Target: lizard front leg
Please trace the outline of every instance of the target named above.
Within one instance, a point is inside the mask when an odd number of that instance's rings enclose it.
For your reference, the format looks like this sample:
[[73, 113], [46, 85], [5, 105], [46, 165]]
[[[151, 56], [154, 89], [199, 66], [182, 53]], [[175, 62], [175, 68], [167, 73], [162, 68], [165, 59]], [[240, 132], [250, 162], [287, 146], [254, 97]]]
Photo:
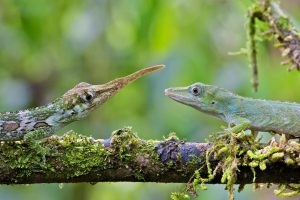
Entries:
[[247, 129], [250, 125], [250, 121], [248, 119], [240, 117], [236, 118], [232, 118], [234, 119], [232, 120], [234, 124], [234, 126], [232, 127], [230, 127], [224, 130], [227, 132], [236, 134], [242, 131], [243, 130]]

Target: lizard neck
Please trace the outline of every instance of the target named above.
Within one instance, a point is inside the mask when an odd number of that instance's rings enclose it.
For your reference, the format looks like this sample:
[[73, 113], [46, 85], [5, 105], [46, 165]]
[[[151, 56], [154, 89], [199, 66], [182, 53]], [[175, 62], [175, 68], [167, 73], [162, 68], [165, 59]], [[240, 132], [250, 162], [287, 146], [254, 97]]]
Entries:
[[38, 107], [28, 110], [24, 110], [16, 112], [8, 112], [0, 114], [0, 133], [4, 139], [6, 136], [7, 138], [12, 137], [18, 138], [22, 136], [22, 135], [26, 133], [37, 129], [50, 128], [53, 130], [57, 130], [70, 123], [76, 120], [73, 116], [76, 112], [72, 110], [74, 109], [69, 110], [64, 107], [64, 100], [60, 98], [45, 106]]
[[216, 99], [217, 103], [216, 108], [217, 112], [214, 114], [213, 115], [218, 118], [228, 123], [232, 123], [233, 117], [234, 116], [239, 115], [244, 112], [244, 102], [248, 100], [243, 97], [237, 95], [231, 94], [226, 96], [226, 95]]
[[62, 128], [64, 126], [68, 124], [78, 120], [81, 118], [85, 117], [86, 115], [85, 113], [81, 113], [82, 109], [79, 109], [79, 106], [70, 107], [68, 106], [63, 98], [59, 98], [46, 106], [42, 107], [40, 107], [42, 108], [37, 110], [39, 111], [33, 114], [38, 116], [44, 113], [47, 113], [44, 115], [48, 117], [45, 118], [45, 123], [46, 123], [50, 126], [56, 129]]

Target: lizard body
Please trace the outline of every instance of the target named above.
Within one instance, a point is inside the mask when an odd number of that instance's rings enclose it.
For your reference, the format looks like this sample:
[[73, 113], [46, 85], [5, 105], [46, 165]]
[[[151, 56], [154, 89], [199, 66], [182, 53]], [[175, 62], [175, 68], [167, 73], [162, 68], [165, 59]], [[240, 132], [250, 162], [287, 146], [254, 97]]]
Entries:
[[50, 136], [57, 130], [72, 122], [79, 120], [87, 116], [92, 111], [104, 103], [124, 87], [130, 83], [149, 73], [160, 69], [164, 67], [163, 65], [159, 65], [147, 68], [146, 68], [124, 77], [116, 79], [101, 85], [93, 85], [83, 82], [78, 84], [73, 88], [68, 91], [61, 97], [55, 100], [47, 105], [27, 110], [12, 112], [0, 113], [0, 141], [33, 140], [41, 139]]
[[209, 114], [226, 122], [230, 125], [235, 125], [230, 130], [234, 132], [238, 132], [245, 129], [249, 129], [254, 131], [273, 132], [281, 134], [286, 134], [298, 137], [300, 136], [300, 104], [294, 103], [249, 98], [240, 96], [222, 88], [216, 86], [203, 84], [204, 83], [196, 83], [187, 87], [170, 88], [165, 90], [165, 95], [176, 101], [192, 107], [202, 112]]

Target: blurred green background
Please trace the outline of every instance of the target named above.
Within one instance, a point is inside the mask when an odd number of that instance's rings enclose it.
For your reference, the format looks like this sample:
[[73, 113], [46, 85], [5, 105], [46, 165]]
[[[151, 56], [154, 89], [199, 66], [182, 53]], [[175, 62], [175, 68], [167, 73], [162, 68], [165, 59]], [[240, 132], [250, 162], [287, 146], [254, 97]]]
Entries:
[[[107, 138], [113, 130], [126, 126], [132, 126], [139, 136], [146, 139], [161, 139], [170, 132], [175, 131], [179, 137], [191, 141], [203, 141], [209, 133], [219, 130], [224, 123], [218, 120], [175, 102], [165, 97], [163, 91], [168, 87], [188, 85], [198, 81], [221, 86], [245, 96], [300, 102], [300, 74], [296, 71], [287, 73], [286, 68], [278, 64], [281, 60], [278, 49], [272, 48], [272, 43], [264, 42], [258, 45], [259, 51], [258, 59], [260, 84], [258, 93], [253, 93], [250, 82], [251, 70], [248, 66], [247, 58], [242, 56], [229, 56], [228, 52], [237, 51], [246, 44], [246, 13], [251, 1], [199, 0], [174, 0], [170, 1], [148, 0], [141, 1], [127, 0], [114, 1], [104, 0], [68, 0], [60, 1], [38, 0], [0, 0], [0, 111], [12, 111], [45, 104], [58, 97], [76, 84], [83, 81], [95, 84], [101, 84], [120, 76], [124, 76], [137, 70], [155, 64], [166, 64], [167, 68], [139, 80], [126, 88], [99, 109], [94, 112], [85, 120], [77, 122], [61, 130], [58, 135], [70, 129], [99, 138]], [[0, 199], [107, 199], [112, 200], [125, 199], [169, 199], [171, 191], [180, 191], [184, 185], [178, 184], [133, 183], [99, 183], [95, 185], [85, 184], [43, 184], [24, 186], [0, 186]], [[271, 189], [253, 192], [251, 184], [241, 193], [237, 193], [237, 199], [276, 199]], [[198, 199], [228, 199], [223, 185], [210, 185], [207, 191], [200, 192]], [[299, 1], [285, 0], [281, 5], [292, 17], [298, 27], [300, 22]]]

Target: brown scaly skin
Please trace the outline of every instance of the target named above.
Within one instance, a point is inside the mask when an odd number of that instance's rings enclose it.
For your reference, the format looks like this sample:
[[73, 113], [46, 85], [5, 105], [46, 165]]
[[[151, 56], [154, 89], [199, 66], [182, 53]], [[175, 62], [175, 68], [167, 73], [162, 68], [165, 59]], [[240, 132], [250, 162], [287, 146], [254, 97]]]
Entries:
[[130, 83], [145, 75], [160, 69], [164, 67], [164, 65], [157, 65], [152, 67], [146, 68], [124, 77], [116, 79], [101, 85], [92, 85], [84, 82], [80, 83], [68, 91], [61, 97], [47, 105], [28, 110], [14, 112], [0, 113], [0, 141], [12, 141], [21, 140], [32, 141], [44, 138], [50, 136], [57, 130], [74, 121], [80, 120], [88, 115], [92, 111], [104, 103], [119, 91]]

